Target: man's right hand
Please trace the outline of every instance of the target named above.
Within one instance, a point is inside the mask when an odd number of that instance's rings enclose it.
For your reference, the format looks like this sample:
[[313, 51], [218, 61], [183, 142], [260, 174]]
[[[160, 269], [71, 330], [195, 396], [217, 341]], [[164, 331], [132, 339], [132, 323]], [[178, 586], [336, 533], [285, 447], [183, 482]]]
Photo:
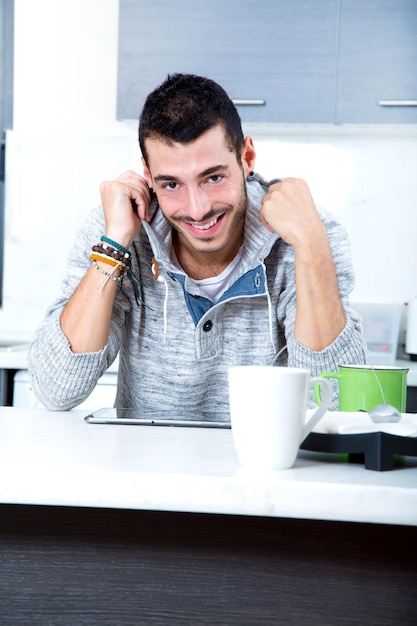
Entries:
[[141, 220], [149, 220], [150, 190], [145, 179], [133, 171], [128, 170], [114, 180], [101, 183], [100, 191], [106, 226], [106, 231], [105, 235], [128, 249], [142, 228]]

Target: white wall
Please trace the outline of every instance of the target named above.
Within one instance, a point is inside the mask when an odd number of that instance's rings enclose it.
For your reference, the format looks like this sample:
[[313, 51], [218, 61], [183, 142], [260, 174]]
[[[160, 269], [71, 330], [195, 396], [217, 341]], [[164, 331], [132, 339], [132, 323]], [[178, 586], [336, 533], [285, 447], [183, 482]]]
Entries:
[[[15, 60], [14, 129], [7, 137], [6, 234], [4, 290], [4, 305], [0, 313], [0, 335], [30, 336], [42, 318], [47, 305], [56, 295], [65, 270], [67, 252], [87, 212], [99, 202], [98, 186], [101, 180], [116, 176], [127, 168], [141, 169], [135, 124], [116, 122], [118, 0], [15, 0]], [[316, 201], [339, 217], [349, 231], [357, 277], [353, 300], [403, 302], [417, 294], [417, 252], [414, 214], [417, 204], [417, 127], [279, 127], [245, 128], [254, 136], [258, 150], [258, 171], [267, 176], [304, 176], [309, 183]]]

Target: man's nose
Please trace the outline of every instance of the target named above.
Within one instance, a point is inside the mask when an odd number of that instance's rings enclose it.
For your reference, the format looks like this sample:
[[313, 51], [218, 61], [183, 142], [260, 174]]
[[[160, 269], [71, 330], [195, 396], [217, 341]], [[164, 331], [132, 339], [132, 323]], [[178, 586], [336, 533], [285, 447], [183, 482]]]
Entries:
[[211, 207], [209, 199], [206, 193], [199, 187], [193, 187], [187, 189], [187, 207], [186, 211], [192, 219], [196, 221], [200, 221], [210, 211]]

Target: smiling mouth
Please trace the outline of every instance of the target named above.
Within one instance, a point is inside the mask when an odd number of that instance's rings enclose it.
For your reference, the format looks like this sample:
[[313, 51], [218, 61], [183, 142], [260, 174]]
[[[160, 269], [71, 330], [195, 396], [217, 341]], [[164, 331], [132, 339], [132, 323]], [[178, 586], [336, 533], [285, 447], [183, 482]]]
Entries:
[[211, 220], [209, 223], [203, 225], [199, 225], [195, 223], [193, 223], [190, 225], [197, 229], [202, 231], [207, 230], [213, 227], [218, 221], [222, 216], [223, 215], [220, 215]]
[[208, 222], [203, 224], [194, 222], [185, 222], [189, 229], [195, 233], [207, 235], [210, 234], [214, 234], [221, 222], [225, 215], [225, 212], [213, 218]]

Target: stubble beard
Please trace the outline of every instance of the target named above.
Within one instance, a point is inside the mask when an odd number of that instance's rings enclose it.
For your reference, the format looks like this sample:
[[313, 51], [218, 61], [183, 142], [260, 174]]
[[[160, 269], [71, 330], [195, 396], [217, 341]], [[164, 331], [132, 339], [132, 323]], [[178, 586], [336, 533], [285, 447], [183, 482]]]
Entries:
[[201, 246], [198, 246], [198, 239], [195, 237], [190, 240], [178, 226], [178, 223], [185, 222], [193, 222], [192, 218], [183, 217], [178, 220], [173, 220], [165, 216], [167, 220], [173, 229], [173, 242], [177, 241], [185, 243], [188, 246], [192, 246], [197, 253], [206, 253], [211, 254], [223, 251], [233, 239], [234, 234], [241, 226], [242, 234], [240, 241], [240, 246], [243, 241], [243, 235], [244, 221], [246, 213], [248, 200], [245, 179], [243, 178], [240, 199], [236, 208], [230, 205], [226, 205], [220, 209], [212, 210], [206, 214], [201, 221], [208, 221], [212, 219], [217, 215], [224, 213], [229, 214], [234, 211], [233, 217], [228, 229], [228, 235], [225, 241], [216, 244], [215, 240], [216, 236], [212, 237], [214, 245], [210, 246], [210, 238], [203, 240]]

